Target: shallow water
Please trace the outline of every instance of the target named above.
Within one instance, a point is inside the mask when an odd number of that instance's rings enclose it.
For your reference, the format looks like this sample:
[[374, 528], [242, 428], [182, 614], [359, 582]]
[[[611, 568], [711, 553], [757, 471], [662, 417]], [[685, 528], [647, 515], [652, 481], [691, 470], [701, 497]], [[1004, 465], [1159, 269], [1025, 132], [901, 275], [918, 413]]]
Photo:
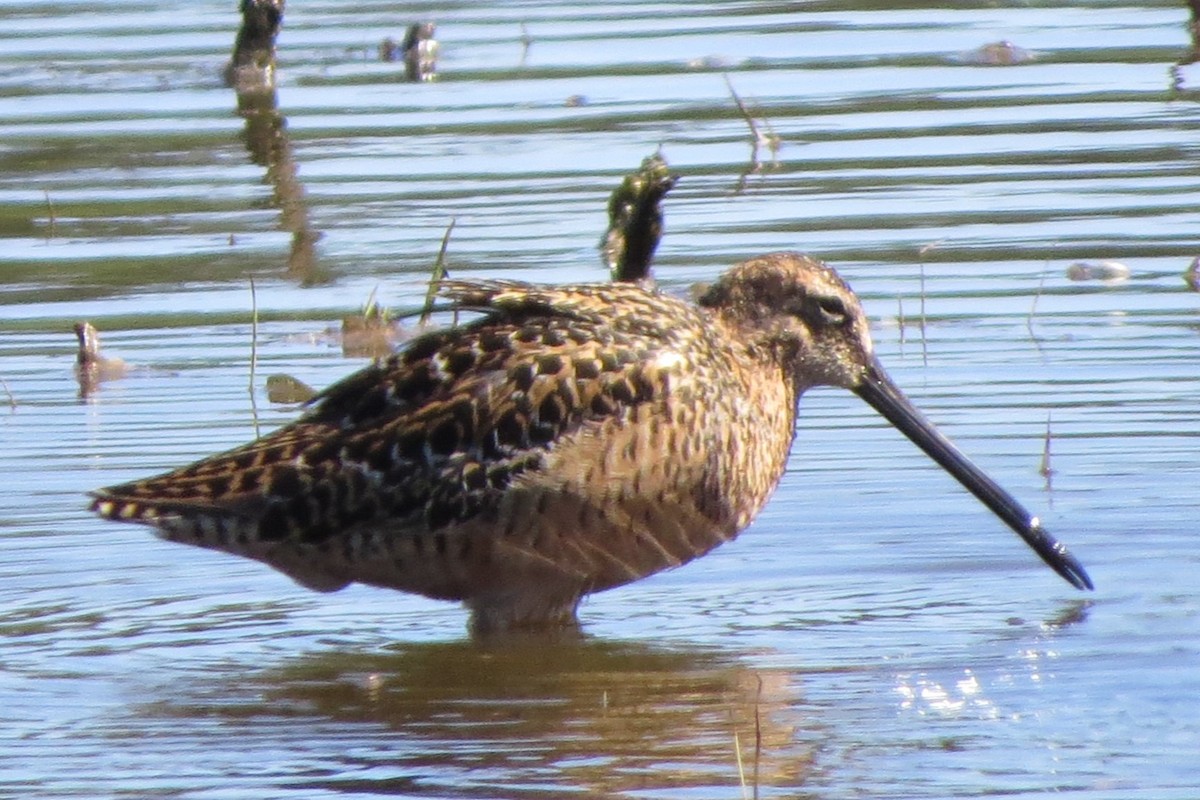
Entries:
[[[578, 6], [293, 2], [281, 37], [279, 102], [246, 122], [219, 76], [238, 22], [233, 3], [56, 3], [0, 2], [0, 682], [0, 795], [19, 797], [747, 797], [939, 798], [983, 795], [1181, 798], [1200, 796], [1200, 638], [1196, 484], [1200, 298], [1180, 276], [1198, 253], [1200, 65], [1169, 69], [1189, 53], [1184, 11], [1174, 3], [938, 4], [607, 3]], [[825, 389], [806, 395], [790, 468], [773, 501], [744, 537], [692, 565], [586, 601], [584, 641], [470, 644], [457, 607], [361, 586], [320, 596], [255, 563], [160, 542], [143, 530], [102, 523], [84, 512], [86, 491], [188, 462], [295, 418], [298, 409], [266, 401], [265, 376], [283, 372], [320, 387], [362, 365], [326, 332], [375, 292], [388, 307], [414, 309], [450, 220], [449, 268], [456, 277], [606, 280], [596, 249], [611, 188], [659, 146], [681, 179], [666, 201], [667, 229], [655, 268], [661, 284], [680, 291], [745, 256], [787, 247], [833, 262], [866, 302], [881, 358], [922, 409], [1080, 555], [1098, 586], [1085, 596], [1060, 581], [979, 505], [851, 394]], [[423, 17], [438, 21], [440, 79], [412, 86], [374, 56], [379, 41]], [[88, 318], [131, 371], [80, 399], [71, 324]], [[758, 159], [723, 76], [782, 145]], [[1068, 280], [1072, 262], [1123, 261], [1131, 277], [1111, 284]], [[1016, 66], [978, 66], [974, 49], [1007, 38], [1032, 56]], [[248, 392], [253, 278], [259, 321], [254, 396]], [[1052, 477], [1039, 475], [1048, 433]]]

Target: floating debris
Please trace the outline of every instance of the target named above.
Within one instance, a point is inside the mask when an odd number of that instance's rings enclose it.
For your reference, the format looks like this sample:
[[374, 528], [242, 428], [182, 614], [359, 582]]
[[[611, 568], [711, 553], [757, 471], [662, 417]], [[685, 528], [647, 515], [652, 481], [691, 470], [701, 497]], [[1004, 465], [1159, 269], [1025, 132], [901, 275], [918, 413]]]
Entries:
[[267, 377], [265, 387], [268, 400], [273, 403], [293, 405], [305, 403], [316, 396], [317, 392], [314, 388], [294, 377], [286, 374], [274, 374]]
[[358, 357], [381, 358], [391, 354], [394, 343], [400, 339], [399, 323], [392, 316], [389, 310], [377, 301], [376, 290], [372, 290], [360, 313], [343, 318], [341, 326], [341, 339], [343, 354], [348, 357]]
[[519, 67], [524, 68], [527, 62], [529, 51], [533, 43], [533, 39], [527, 28], [526, 23], [521, 23], [520, 27], [521, 33], [521, 40], [522, 48], [519, 63]]
[[390, 63], [403, 59], [405, 66], [405, 79], [410, 82], [423, 82], [433, 80], [436, 76], [436, 61], [439, 48], [439, 44], [434, 37], [436, 26], [434, 22], [410, 24], [402, 42], [398, 43], [392, 37], [385, 37], [379, 47], [379, 57], [381, 61]]
[[122, 378], [128, 373], [130, 367], [120, 358], [107, 358], [101, 355], [98, 332], [90, 322], [82, 321], [74, 324], [74, 331], [79, 344], [75, 368], [76, 377], [79, 384], [79, 396], [84, 399], [94, 392], [101, 383]]
[[677, 176], [672, 175], [660, 151], [643, 160], [639, 170], [627, 176], [618, 188], [613, 191], [608, 205], [609, 227], [600, 243], [603, 260], [608, 267], [613, 281], [620, 282], [638, 282], [649, 278], [653, 256], [663, 233], [663, 217], [660, 202], [677, 181]]
[[727, 57], [718, 55], [709, 55], [687, 60], [684, 65], [686, 69], [698, 71], [709, 70], [721, 70], [728, 69], [735, 66], [735, 62]]
[[412, 24], [408, 29], [401, 47], [402, 56], [405, 64], [405, 79], [410, 82], [425, 82], [433, 80], [436, 76], [436, 62], [440, 44], [434, 37], [436, 25], [431, 22]]
[[980, 66], [1010, 66], [1023, 64], [1035, 61], [1038, 55], [1034, 52], [1018, 46], [1007, 40], [1003, 40], [983, 45], [978, 48], [960, 54], [954, 59], [962, 63]]
[[240, 92], [273, 90], [275, 86], [276, 58], [275, 42], [283, 19], [285, 0], [241, 0], [242, 24], [237, 35], [232, 56], [224, 71], [225, 84]]
[[1118, 261], [1105, 260], [1093, 263], [1085, 262], [1075, 262], [1066, 269], [1066, 277], [1073, 281], [1098, 281], [1108, 283], [1120, 282], [1128, 279], [1131, 274], [1129, 267]]
[[379, 46], [379, 60], [386, 63], [391, 63], [396, 61], [400, 52], [399, 44], [389, 36], [383, 39]]
[[1193, 259], [1188, 268], [1183, 275], [1185, 283], [1194, 291], [1200, 291], [1200, 256]]

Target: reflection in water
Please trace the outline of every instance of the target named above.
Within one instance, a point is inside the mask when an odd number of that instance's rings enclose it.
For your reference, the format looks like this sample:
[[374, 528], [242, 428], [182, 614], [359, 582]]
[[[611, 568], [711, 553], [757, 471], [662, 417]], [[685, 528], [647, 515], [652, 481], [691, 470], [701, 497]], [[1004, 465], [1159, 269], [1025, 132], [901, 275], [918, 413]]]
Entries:
[[1059, 612], [1045, 620], [1042, 624], [1043, 629], [1050, 631], [1069, 628], [1086, 622], [1094, 601], [1088, 600], [1074, 600], [1064, 604]]
[[979, 66], [1011, 66], [1029, 63], [1036, 59], [1036, 54], [1007, 40], [986, 44], [967, 52], [959, 54], [956, 60], [961, 63]]
[[[507, 797], [540, 795], [555, 789], [603, 793], [721, 786], [720, 796], [737, 797], [744, 787], [799, 787], [812, 769], [819, 731], [802, 732], [795, 691], [787, 674], [747, 669], [725, 654], [710, 651], [653, 649], [639, 644], [577, 640], [518, 639], [487, 645], [465, 642], [409, 645], [387, 654], [321, 653], [249, 679], [242, 677], [217, 700], [188, 705], [172, 701], [165, 706], [169, 714], [209, 719], [216, 715], [247, 722], [310, 717], [334, 721], [339, 764], [331, 776], [314, 778], [299, 788], [335, 791], [379, 789], [368, 776], [440, 796], [485, 796], [490, 782]], [[293, 766], [310, 774], [313, 765]]]
[[968, 668], [949, 680], [939, 680], [923, 674], [901, 673], [896, 676], [895, 692], [900, 698], [900, 709], [904, 711], [914, 711], [923, 715], [938, 716], [953, 718], [968, 715], [984, 719], [994, 719], [1000, 717], [1001, 711], [987, 695], [973, 671]]
[[310, 227], [307, 203], [283, 117], [279, 112], [275, 83], [275, 42], [283, 17], [285, 0], [241, 0], [243, 22], [236, 39], [233, 54], [225, 74], [226, 81], [237, 93], [239, 115], [245, 120], [244, 141], [253, 163], [266, 168], [266, 180], [273, 188], [272, 204], [281, 210], [281, 227], [292, 234], [292, 243], [288, 259], [288, 273], [306, 285], [321, 282], [316, 261], [315, 244], [321, 235]]
[[1189, 49], [1170, 69], [1173, 91], [1180, 91], [1183, 87], [1183, 68], [1197, 62], [1200, 58], [1200, 0], [1187, 0], [1187, 4], [1190, 10], [1190, 16], [1187, 26], [1191, 42]]
[[272, 90], [238, 91], [238, 114], [245, 119], [244, 140], [252, 162], [266, 169], [266, 181], [273, 187], [272, 204], [281, 211], [280, 226], [293, 235], [287, 263], [288, 274], [306, 285], [323, 282], [324, 277], [317, 264], [315, 246], [321, 235], [310, 227], [308, 207], [302, 182], [299, 177], [286, 127], [286, 119], [278, 112], [276, 92]]

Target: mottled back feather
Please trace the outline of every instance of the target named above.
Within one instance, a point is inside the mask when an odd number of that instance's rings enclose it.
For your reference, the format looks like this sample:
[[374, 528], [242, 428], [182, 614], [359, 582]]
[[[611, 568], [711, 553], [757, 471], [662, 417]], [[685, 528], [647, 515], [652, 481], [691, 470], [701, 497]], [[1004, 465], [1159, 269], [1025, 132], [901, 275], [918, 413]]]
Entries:
[[[553, 442], [592, 420], [626, 415], [631, 407], [653, 400], [656, 388], [644, 379], [644, 365], [681, 338], [674, 330], [635, 319], [643, 302], [614, 318], [610, 309], [627, 307], [632, 292], [622, 287], [589, 287], [586, 295], [570, 288], [550, 289], [503, 282], [480, 284], [447, 282], [442, 292], [459, 306], [483, 311], [485, 316], [460, 328], [426, 334], [392, 357], [363, 369], [319, 394], [301, 420], [257, 441], [158, 477], [106, 489], [99, 497], [112, 505], [105, 516], [121, 517], [203, 513], [228, 515], [258, 523], [258, 537], [267, 540], [295, 537], [315, 542], [347, 526], [394, 517], [433, 529], [471, 518], [489, 507], [518, 474], [539, 467]], [[695, 314], [684, 303], [660, 298], [680, 312]]]

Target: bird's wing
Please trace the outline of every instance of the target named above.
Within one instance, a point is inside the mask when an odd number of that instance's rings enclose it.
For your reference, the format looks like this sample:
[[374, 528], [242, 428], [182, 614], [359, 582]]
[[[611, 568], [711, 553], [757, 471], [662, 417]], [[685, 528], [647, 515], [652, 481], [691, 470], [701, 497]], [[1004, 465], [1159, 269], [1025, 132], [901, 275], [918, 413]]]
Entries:
[[517, 476], [539, 469], [554, 446], [580, 427], [627, 415], [634, 406], [661, 399], [669, 384], [651, 379], [662, 354], [676, 347], [671, 320], [646, 314], [640, 303], [666, 303], [669, 310], [693, 314], [685, 303], [661, 299], [630, 286], [542, 287], [503, 282], [481, 283], [447, 282], [442, 293], [459, 306], [484, 311], [483, 317], [463, 326], [426, 334], [395, 355], [351, 375], [319, 395], [303, 418], [257, 441], [157, 477], [100, 490], [92, 507], [106, 518], [157, 525], [225, 527], [235, 518], [235, 533], [256, 540], [325, 540], [357, 525], [388, 522], [428, 530], [469, 519], [491, 506]]

